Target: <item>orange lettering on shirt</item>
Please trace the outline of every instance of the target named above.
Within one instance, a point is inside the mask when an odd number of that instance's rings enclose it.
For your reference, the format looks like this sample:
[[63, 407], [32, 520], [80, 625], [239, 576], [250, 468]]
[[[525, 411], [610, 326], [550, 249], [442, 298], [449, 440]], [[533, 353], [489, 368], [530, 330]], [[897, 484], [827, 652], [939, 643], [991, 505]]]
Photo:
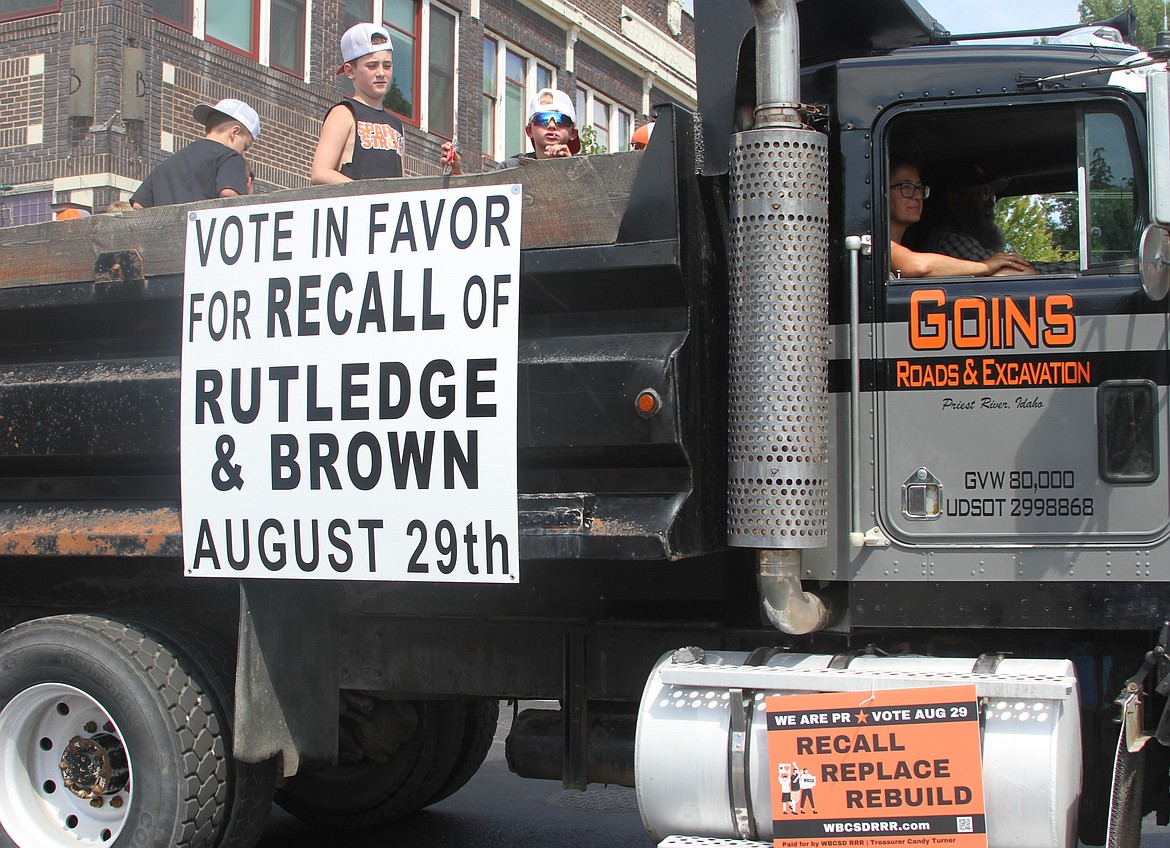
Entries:
[[392, 150], [401, 153], [404, 145], [404, 136], [393, 127], [385, 124], [358, 121], [356, 125], [357, 136], [363, 149]]

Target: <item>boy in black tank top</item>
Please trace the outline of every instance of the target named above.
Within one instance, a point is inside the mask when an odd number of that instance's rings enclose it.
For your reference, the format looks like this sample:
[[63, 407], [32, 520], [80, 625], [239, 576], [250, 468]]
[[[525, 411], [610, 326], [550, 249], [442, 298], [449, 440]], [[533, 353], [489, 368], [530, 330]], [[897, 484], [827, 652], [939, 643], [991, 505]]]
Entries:
[[348, 29], [341, 40], [343, 63], [337, 74], [345, 73], [354, 83], [354, 96], [334, 105], [326, 115], [312, 164], [311, 184], [330, 184], [359, 179], [402, 176], [405, 139], [401, 120], [384, 109], [382, 103], [390, 85], [393, 68], [393, 47], [386, 29], [371, 23], [362, 23]]

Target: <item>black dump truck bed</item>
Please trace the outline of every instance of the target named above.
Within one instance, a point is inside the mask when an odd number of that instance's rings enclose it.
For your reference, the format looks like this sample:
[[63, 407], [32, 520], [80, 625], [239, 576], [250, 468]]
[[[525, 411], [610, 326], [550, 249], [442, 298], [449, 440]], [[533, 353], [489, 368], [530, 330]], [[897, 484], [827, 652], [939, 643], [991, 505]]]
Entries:
[[[455, 178], [427, 177], [298, 189], [203, 204], [224, 207], [519, 181], [524, 185], [518, 423], [521, 556], [531, 559], [586, 557], [661, 559], [702, 553], [722, 546], [722, 438], [710, 438], [723, 424], [723, 349], [710, 349], [714, 336], [691, 333], [696, 321], [716, 321], [725, 297], [709, 283], [719, 257], [710, 244], [694, 177], [692, 116], [666, 109], [650, 151], [578, 158], [565, 162], [533, 162], [507, 171]], [[0, 230], [0, 554], [179, 556], [179, 383], [184, 250], [187, 215], [199, 203]], [[656, 392], [662, 403], [655, 415], [640, 415], [634, 401], [644, 389]]]

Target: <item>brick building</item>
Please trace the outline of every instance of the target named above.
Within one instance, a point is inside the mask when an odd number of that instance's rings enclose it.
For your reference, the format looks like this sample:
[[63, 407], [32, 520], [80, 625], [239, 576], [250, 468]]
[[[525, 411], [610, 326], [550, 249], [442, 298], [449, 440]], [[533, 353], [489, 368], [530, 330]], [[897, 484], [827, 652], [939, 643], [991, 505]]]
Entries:
[[653, 104], [671, 101], [694, 108], [694, 23], [686, 0], [592, 0], [576, 4], [555, 0], [0, 0], [0, 227], [50, 220], [52, 205], [69, 202], [101, 212], [111, 201], [127, 198], [155, 164], [203, 133], [190, 116], [193, 105], [232, 96], [249, 102], [261, 115], [262, 135], [247, 157], [255, 173], [257, 192], [306, 185], [321, 120], [349, 80], [338, 76], [340, 34], [360, 20], [383, 21], [393, 36], [395, 51], [394, 83], [386, 104], [403, 117], [408, 136], [407, 174], [437, 173], [439, 144], [457, 134], [466, 172], [492, 168], [496, 161], [524, 150], [523, 122], [527, 98], [541, 86], [555, 85], [576, 98], [579, 125], [592, 128], [596, 145], [608, 151], [626, 150], [633, 129], [647, 120]]

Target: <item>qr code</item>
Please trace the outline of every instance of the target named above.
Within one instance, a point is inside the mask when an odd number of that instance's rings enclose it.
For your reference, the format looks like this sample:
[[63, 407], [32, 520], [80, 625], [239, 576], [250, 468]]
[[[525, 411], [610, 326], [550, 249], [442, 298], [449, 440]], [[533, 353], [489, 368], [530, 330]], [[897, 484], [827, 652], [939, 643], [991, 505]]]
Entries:
[[969, 816], [962, 816], [956, 818], [957, 833], [973, 833], [973, 819]]

